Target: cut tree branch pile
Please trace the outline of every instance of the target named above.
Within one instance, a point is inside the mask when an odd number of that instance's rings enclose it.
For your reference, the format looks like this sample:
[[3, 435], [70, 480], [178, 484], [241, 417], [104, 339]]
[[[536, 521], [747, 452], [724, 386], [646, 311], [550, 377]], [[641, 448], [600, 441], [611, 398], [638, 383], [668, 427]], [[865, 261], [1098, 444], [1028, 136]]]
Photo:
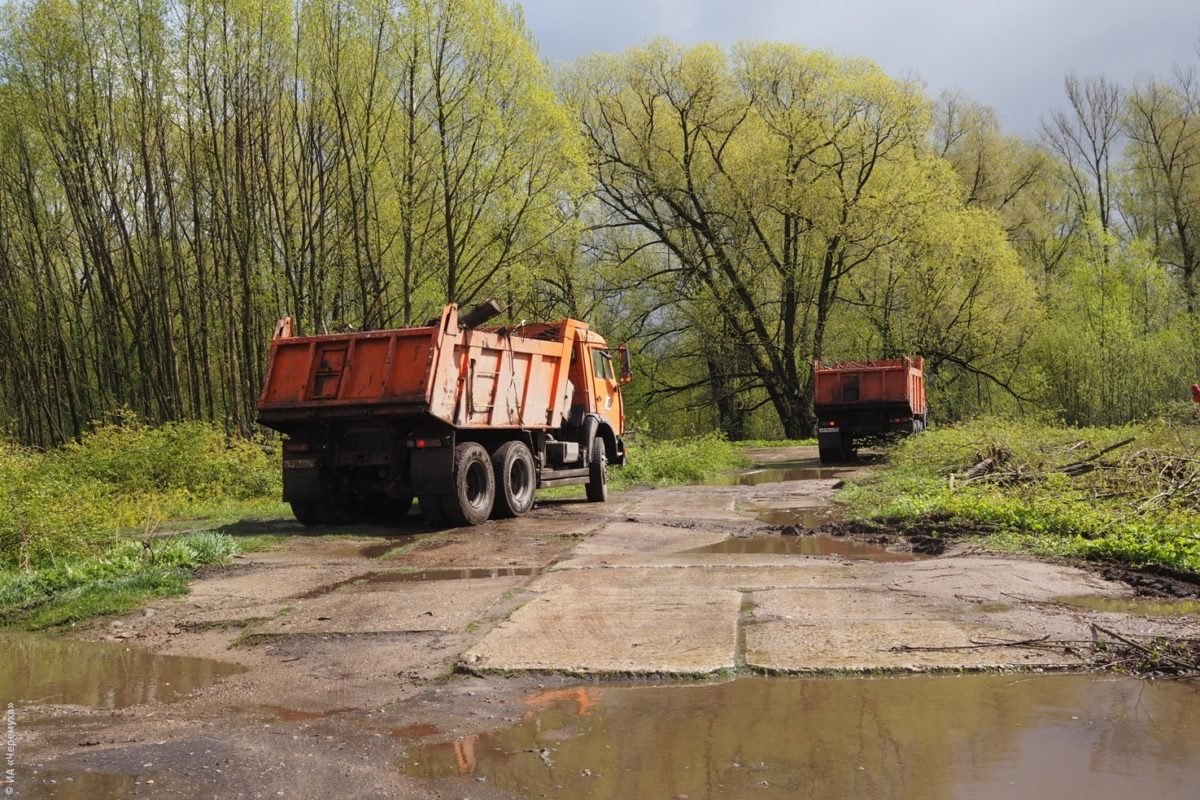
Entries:
[[1057, 464], [1052, 457], [1039, 464], [1023, 463], [1009, 449], [994, 445], [978, 456], [974, 464], [948, 476], [951, 490], [974, 484], [1004, 486], [1039, 483], [1055, 475], [1078, 478], [1089, 474], [1095, 499], [1128, 498], [1138, 512], [1174, 508], [1200, 512], [1200, 458], [1161, 449], [1145, 448], [1115, 457], [1104, 457], [1133, 443], [1136, 439], [1131, 437], [1107, 446], [1084, 458], [1078, 458], [1079, 451], [1089, 446], [1086, 441], [1076, 442], [1058, 452], [1072, 460]]

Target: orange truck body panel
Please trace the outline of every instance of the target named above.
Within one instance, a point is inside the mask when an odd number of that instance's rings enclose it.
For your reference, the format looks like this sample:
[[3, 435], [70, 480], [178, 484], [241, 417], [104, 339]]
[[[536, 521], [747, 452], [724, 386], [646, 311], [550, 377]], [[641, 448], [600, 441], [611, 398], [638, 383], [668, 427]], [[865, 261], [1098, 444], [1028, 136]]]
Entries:
[[842, 362], [826, 365], [814, 361], [814, 409], [817, 419], [818, 447], [822, 463], [838, 462], [853, 458], [859, 444], [923, 431], [928, 422], [922, 358], [918, 356], [899, 359]]
[[892, 404], [908, 404], [913, 415], [923, 415], [926, 410], [923, 358], [918, 356], [899, 359], [847, 362], [840, 362], [826, 366], [818, 362], [814, 363], [814, 404], [817, 408], [834, 405], [847, 406], [885, 403]]
[[604, 398], [595, 411], [605, 417], [618, 435], [623, 431], [623, 406], [620, 393], [572, 361], [572, 349], [580, 342], [606, 348], [605, 341], [581, 321], [567, 319], [556, 323], [528, 325], [518, 329], [459, 329], [457, 307], [447, 306], [436, 325], [391, 330], [299, 337], [279, 336], [272, 341], [265, 381], [259, 400], [260, 421], [271, 426], [312, 418], [426, 415], [460, 430], [557, 429], [575, 405], [592, 397]]

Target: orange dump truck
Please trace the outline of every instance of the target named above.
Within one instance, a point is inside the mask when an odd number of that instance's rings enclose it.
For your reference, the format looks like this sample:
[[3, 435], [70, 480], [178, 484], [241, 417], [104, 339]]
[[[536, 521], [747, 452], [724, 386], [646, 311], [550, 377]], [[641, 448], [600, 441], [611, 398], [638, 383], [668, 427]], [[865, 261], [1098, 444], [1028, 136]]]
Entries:
[[818, 361], [814, 362], [814, 410], [817, 417], [819, 454], [822, 462], [839, 462], [853, 457], [857, 441], [887, 438], [919, 432], [927, 425], [927, 411], [922, 357], [900, 359], [846, 362], [824, 365]]
[[490, 517], [520, 516], [532, 508], [537, 487], [585, 483], [588, 500], [601, 502], [607, 498], [607, 468], [624, 463], [622, 385], [632, 378], [624, 346], [614, 351], [585, 323], [572, 319], [507, 328], [480, 327], [500, 309], [491, 301], [460, 317], [456, 304], [446, 306], [439, 319], [421, 327], [315, 336], [292, 336], [290, 318], [277, 324], [259, 404], [259, 422], [283, 433], [283, 492], [298, 520], [305, 524], [337, 524], [363, 520], [386, 522], [405, 516], [416, 497], [423, 517], [433, 525], [481, 523]]

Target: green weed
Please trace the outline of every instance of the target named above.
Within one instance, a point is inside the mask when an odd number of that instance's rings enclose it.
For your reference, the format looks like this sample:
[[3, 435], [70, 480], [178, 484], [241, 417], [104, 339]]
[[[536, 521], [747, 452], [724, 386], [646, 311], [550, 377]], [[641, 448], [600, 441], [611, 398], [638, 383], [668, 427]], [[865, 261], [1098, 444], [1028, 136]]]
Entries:
[[626, 466], [610, 473], [611, 484], [617, 488], [634, 485], [671, 485], [699, 483], [723, 473], [746, 465], [747, 461], [739, 448], [717, 433], [703, 436], [665, 441], [643, 441], [629, 444]]
[[[1185, 492], [1170, 493], [1171, 485], [1187, 480], [1177, 472], [1191, 462], [1200, 442], [1200, 429], [1194, 425], [1160, 421], [1116, 428], [1067, 428], [1044, 422], [991, 419], [932, 430], [897, 444], [886, 467], [844, 489], [836, 498], [858, 516], [889, 520], [903, 527], [918, 528], [930, 520], [989, 535], [991, 544], [998, 548], [1126, 564], [1138, 567], [1157, 565], [1200, 574], [1200, 504]], [[986, 474], [971, 481], [967, 469], [989, 457], [998, 464]], [[1083, 462], [1088, 468], [1078, 474], [1065, 474], [1062, 467]], [[1102, 455], [1103, 450], [1129, 439], [1134, 441]]]
[[0, 441], [0, 566], [38, 567], [64, 557], [102, 554], [121, 542], [154, 531], [166, 520], [203, 517], [253, 506], [278, 510], [279, 471], [274, 459], [259, 444], [227, 438], [222, 430], [203, 423], [182, 421], [153, 428], [135, 423], [101, 426], [80, 441], [48, 452], [33, 452]]
[[70, 623], [101, 615], [123, 613], [139, 606], [151, 597], [177, 595], [185, 592], [188, 578], [198, 569], [206, 565], [227, 563], [242, 550], [240, 543], [229, 536], [211, 531], [144, 541], [126, 541], [113, 546], [98, 556], [54, 559], [34, 569], [10, 568], [0, 572], [0, 625], [32, 630]]

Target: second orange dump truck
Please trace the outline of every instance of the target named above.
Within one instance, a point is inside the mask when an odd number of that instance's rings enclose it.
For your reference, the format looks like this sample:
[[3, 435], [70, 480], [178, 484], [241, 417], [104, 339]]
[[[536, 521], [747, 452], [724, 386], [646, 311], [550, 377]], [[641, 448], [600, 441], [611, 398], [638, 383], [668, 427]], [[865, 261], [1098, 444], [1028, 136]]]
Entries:
[[927, 421], [923, 359], [918, 356], [886, 360], [840, 362], [826, 365], [814, 361], [814, 411], [817, 417], [819, 454], [822, 462], [839, 462], [853, 457], [858, 443], [867, 439], [880, 439], [919, 432], [926, 427]]
[[537, 487], [584, 483], [589, 501], [606, 500], [608, 467], [625, 463], [623, 387], [632, 377], [626, 348], [613, 349], [585, 323], [573, 319], [508, 327], [481, 327], [500, 310], [489, 302], [460, 317], [456, 304], [446, 306], [439, 319], [421, 327], [316, 336], [294, 336], [287, 318], [277, 325], [259, 405], [259, 422], [283, 433], [283, 491], [298, 520], [305, 524], [336, 524], [362, 520], [393, 522], [407, 513], [415, 497], [430, 524], [478, 524], [491, 517], [519, 516], [532, 508]]

